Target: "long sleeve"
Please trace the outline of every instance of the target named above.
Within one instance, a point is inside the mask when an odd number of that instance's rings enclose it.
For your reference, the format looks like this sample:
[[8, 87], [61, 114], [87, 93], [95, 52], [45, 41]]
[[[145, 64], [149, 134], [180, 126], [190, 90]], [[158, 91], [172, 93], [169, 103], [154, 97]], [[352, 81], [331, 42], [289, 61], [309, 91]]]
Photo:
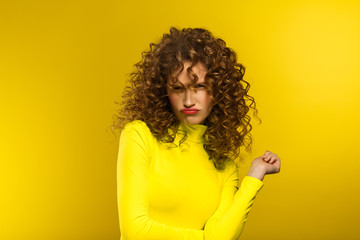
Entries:
[[220, 201], [219, 206], [215, 213], [209, 219], [205, 225], [204, 238], [208, 240], [227, 239], [238, 239], [242, 232], [247, 219], [248, 214], [251, 208], [257, 194], [263, 186], [263, 182], [256, 178], [248, 176], [245, 176], [242, 181], [240, 188], [237, 187], [238, 183], [238, 175], [237, 166], [232, 162], [230, 169], [230, 173], [231, 173], [225, 182]]
[[123, 131], [120, 138], [119, 148], [117, 181], [118, 185], [118, 206], [120, 226], [122, 239], [129, 240], [167, 240], [171, 239], [176, 240], [198, 240], [203, 239], [203, 231], [194, 229], [186, 229], [170, 227], [162, 223], [157, 222], [149, 218], [148, 187], [147, 180], [150, 156], [149, 152], [150, 150], [149, 145], [143, 133], [133, 128], [128, 128]]
[[[237, 185], [238, 178], [236, 165], [232, 162], [227, 166], [220, 184], [223, 188], [219, 193], [219, 203], [215, 203], [214, 207], [209, 214], [210, 217], [205, 219], [197, 229], [189, 228], [174, 227], [165, 221], [157, 221], [151, 218], [149, 199], [149, 170], [155, 161], [153, 153], [159, 151], [159, 149], [155, 150], [157, 142], [152, 136], [150, 130], [146, 127], [145, 123], [139, 124], [135, 124], [131, 123], [124, 128], [120, 138], [117, 171], [117, 176], [118, 206], [121, 235], [121, 240], [204, 240], [224, 240], [237, 239], [241, 233], [247, 218], [248, 213], [258, 192], [263, 186], [263, 182], [253, 177], [245, 176], [239, 189]], [[189, 196], [186, 189], [176, 191], [182, 191], [183, 196]], [[174, 159], [167, 159], [167, 162], [174, 164]], [[171, 170], [161, 166], [161, 171], [167, 171]], [[193, 218], [188, 214], [189, 221]], [[207, 188], [204, 191], [204, 193], [211, 189]], [[199, 156], [193, 158], [198, 160]], [[179, 160], [179, 165], [183, 162]], [[169, 187], [174, 188], [171, 184]]]

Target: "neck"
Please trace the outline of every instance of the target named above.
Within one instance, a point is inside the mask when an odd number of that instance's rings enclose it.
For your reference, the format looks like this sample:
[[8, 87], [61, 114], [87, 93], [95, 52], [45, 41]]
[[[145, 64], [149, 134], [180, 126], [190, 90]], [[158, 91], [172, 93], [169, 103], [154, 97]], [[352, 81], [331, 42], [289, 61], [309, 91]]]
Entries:
[[204, 142], [204, 135], [207, 129], [207, 126], [199, 124], [188, 124], [181, 122], [180, 121], [180, 126], [179, 124], [177, 135], [181, 135], [180, 138], [181, 139], [185, 131], [187, 135], [187, 140], [194, 142], [198, 142], [200, 143]]

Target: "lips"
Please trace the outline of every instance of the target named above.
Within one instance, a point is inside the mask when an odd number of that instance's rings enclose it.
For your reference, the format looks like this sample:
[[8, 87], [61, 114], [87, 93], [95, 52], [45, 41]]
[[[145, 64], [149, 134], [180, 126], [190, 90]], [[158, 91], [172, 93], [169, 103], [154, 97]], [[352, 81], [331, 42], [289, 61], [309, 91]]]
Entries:
[[199, 110], [194, 108], [189, 108], [185, 109], [182, 109], [181, 112], [187, 115], [197, 114], [195, 113], [199, 112]]

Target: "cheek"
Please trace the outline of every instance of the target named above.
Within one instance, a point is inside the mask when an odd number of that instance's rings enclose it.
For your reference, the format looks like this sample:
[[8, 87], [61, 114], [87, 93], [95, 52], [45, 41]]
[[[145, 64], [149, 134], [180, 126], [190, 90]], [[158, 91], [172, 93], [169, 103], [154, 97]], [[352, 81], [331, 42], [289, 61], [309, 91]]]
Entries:
[[207, 104], [210, 105], [211, 104], [212, 100], [210, 96], [210, 95], [207, 94], [206, 99]]
[[179, 98], [177, 94], [169, 94], [168, 97], [169, 101], [171, 105], [172, 106], [176, 106], [177, 102], [178, 102], [178, 98]]
[[210, 108], [212, 103], [212, 100], [209, 94], [208, 93], [204, 93], [203, 97], [202, 95], [202, 100], [204, 104], [205, 107]]

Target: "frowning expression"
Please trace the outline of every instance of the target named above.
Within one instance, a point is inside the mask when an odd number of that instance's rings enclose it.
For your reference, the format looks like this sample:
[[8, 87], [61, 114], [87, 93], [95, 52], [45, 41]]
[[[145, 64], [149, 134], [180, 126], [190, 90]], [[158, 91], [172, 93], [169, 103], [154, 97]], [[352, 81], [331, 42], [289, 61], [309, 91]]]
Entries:
[[173, 83], [171, 88], [172, 89], [168, 88], [168, 96], [172, 110], [180, 121], [186, 124], [202, 124], [203, 122], [208, 116], [211, 111], [212, 106], [211, 105], [212, 100], [207, 90], [205, 80], [205, 76], [207, 72], [206, 67], [202, 63], [198, 63], [192, 67], [192, 72], [197, 75], [198, 79], [194, 86], [191, 81], [195, 78], [186, 70], [191, 66], [191, 62], [187, 61], [183, 63], [184, 68], [179, 74], [180, 69], [175, 73], [177, 74], [179, 73], [177, 81]]

